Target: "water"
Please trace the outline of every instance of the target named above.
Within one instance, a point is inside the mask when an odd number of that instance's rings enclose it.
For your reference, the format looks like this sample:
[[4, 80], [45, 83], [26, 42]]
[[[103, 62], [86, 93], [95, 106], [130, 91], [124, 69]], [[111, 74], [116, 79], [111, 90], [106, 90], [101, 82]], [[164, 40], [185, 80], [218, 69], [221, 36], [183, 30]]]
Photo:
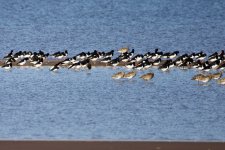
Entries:
[[175, 69], [167, 73], [163, 73], [154, 68], [150, 70], [155, 73], [155, 78], [149, 82], [142, 81], [138, 77], [149, 71], [139, 72], [136, 78], [129, 80], [115, 80], [111, 79], [111, 75], [119, 70], [127, 71], [122, 68], [118, 69], [104, 68], [94, 68], [90, 71], [73, 71], [65, 69], [61, 69], [58, 73], [49, 72], [48, 68], [44, 68], [40, 69], [26, 68], [16, 68], [11, 71], [0, 70], [1, 84], [0, 90], [1, 95], [0, 106], [1, 106], [0, 117], [0, 132], [1, 138], [26, 139], [122, 139], [179, 140], [224, 140], [225, 105], [224, 100], [224, 86], [218, 86], [215, 82], [211, 82], [208, 86], [201, 86], [189, 79], [196, 73], [192, 70], [186, 71]]
[[7, 1], [1, 0], [0, 11], [0, 57], [11, 49], [23, 50], [24, 49], [36, 50], [43, 49], [49, 52], [54, 52], [58, 50], [68, 49], [72, 55], [84, 50], [86, 51], [96, 49], [106, 50], [117, 49], [124, 46], [128, 46], [135, 49], [140, 52], [144, 52], [158, 47], [164, 50], [179, 50], [186, 52], [197, 50], [202, 50], [210, 52], [217, 50], [224, 49], [225, 45], [225, 25], [224, 16], [225, 2], [221, 0], [212, 1], [208, 0], [192, 0], [188, 1], [184, 0], [175, 0], [171, 1], [163, 0], [144, 0], [140, 2], [136, 0], [108, 0], [78, 1], [68, 0], [62, 1], [46, 0], [42, 0], [38, 2], [26, 0], [25, 1], [17, 0], [13, 0]]
[[[95, 68], [90, 71], [74, 71], [62, 69], [57, 73], [52, 73], [45, 67], [41, 69], [25, 68], [15, 68], [10, 71], [0, 70], [0, 138], [7, 139], [90, 139], [167, 140], [225, 140], [225, 117], [224, 86], [219, 86], [213, 81], [207, 86], [200, 86], [195, 82], [189, 79], [198, 72], [193, 70], [183, 71], [175, 69], [166, 74], [154, 69], [138, 73], [137, 77], [131, 80], [122, 80], [116, 81], [111, 79], [111, 75], [125, 68], [112, 69], [108, 68]], [[224, 14], [225, 2], [221, 0], [213, 1], [164, 1], [148, 0], [139, 2], [135, 1], [77, 1], [16, 1], [1, 1], [0, 10], [0, 56], [3, 57], [10, 49], [23, 50], [36, 50], [43, 49], [47, 52], [54, 52], [59, 50], [68, 49], [70, 57], [80, 52], [96, 49], [105, 50], [117, 49], [123, 46], [135, 47], [136, 53], [143, 53], [158, 47], [166, 51], [179, 50], [183, 53], [198, 50], [203, 50], [207, 53], [211, 53], [216, 50], [225, 49], [225, 27]], [[155, 72], [155, 76], [152, 81], [148, 82], [141, 81], [138, 77], [149, 71]]]

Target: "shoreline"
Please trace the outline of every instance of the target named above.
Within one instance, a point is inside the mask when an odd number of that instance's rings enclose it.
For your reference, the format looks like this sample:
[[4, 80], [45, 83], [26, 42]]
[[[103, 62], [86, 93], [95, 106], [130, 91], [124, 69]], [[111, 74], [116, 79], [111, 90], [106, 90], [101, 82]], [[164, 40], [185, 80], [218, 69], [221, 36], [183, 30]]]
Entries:
[[96, 140], [84, 141], [86, 140], [0, 140], [0, 149], [5, 150], [16, 150], [14, 149], [21, 150], [64, 150], [64, 149], [68, 150], [72, 149], [87, 150], [114, 150], [112, 149], [121, 150], [147, 150], [151, 149], [156, 150], [188, 150], [192, 149], [203, 150], [224, 150], [225, 148], [225, 142], [219, 141], [124, 141]]
[[[53, 66], [58, 63], [63, 61], [65, 59], [57, 59], [59, 60], [53, 59], [46, 59], [45, 61], [44, 59], [42, 66]], [[110, 67], [114, 67], [111, 64], [105, 63], [98, 61], [95, 62], [91, 61], [91, 63], [90, 61], [91, 65], [95, 67], [96, 65], [96, 67], [100, 66], [101, 67], [105, 67], [109, 66]], [[32, 68], [33, 64], [32, 64], [28, 61], [25, 65], [20, 65], [16, 64], [19, 62], [12, 62], [12, 66], [16, 66], [20, 67], [31, 66]], [[125, 62], [121, 62], [121, 63], [116, 66], [125, 66], [126, 63]], [[0, 67], [4, 65], [4, 60], [0, 60]], [[71, 65], [71, 62], [70, 64], [64, 65], [60, 65], [58, 66], [65, 67], [69, 67], [67, 66]]]

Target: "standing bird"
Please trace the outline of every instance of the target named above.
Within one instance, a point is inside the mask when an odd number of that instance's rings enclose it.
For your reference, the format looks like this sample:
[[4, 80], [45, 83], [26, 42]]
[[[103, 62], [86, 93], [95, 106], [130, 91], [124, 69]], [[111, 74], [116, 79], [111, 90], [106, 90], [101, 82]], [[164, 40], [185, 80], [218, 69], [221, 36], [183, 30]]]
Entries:
[[147, 81], [152, 79], [154, 77], [154, 73], [148, 73], [143, 75], [139, 78], [143, 78], [142, 79]]
[[120, 53], [125, 53], [129, 51], [129, 48], [125, 47], [127, 48], [122, 48], [117, 51]]
[[128, 72], [127, 74], [124, 74], [123, 78], [124, 78], [130, 79], [136, 76], [136, 72], [134, 71], [130, 71], [132, 72]]
[[117, 73], [112, 75], [112, 78], [115, 79], [119, 79], [123, 78], [125, 73], [123, 72], [119, 72]]
[[8, 59], [12, 57], [13, 55], [13, 50], [11, 50], [6, 56], [5, 55], [3, 59]]
[[6, 64], [1, 67], [5, 69], [8, 70], [12, 68], [12, 63], [8, 63], [10, 64]]
[[16, 64], [22, 66], [26, 64], [26, 63], [29, 59], [30, 58], [25, 58], [23, 59]]
[[59, 51], [51, 55], [52, 56], [56, 58], [60, 59], [67, 56], [68, 55], [68, 51], [66, 50], [63, 52], [61, 52]]
[[222, 72], [217, 72], [219, 73], [210, 74], [211, 78], [217, 80], [221, 78], [222, 74]]
[[43, 62], [43, 58], [41, 58], [36, 62], [38, 63], [36, 63], [32, 66], [39, 68], [41, 65], [42, 67]]
[[114, 58], [116, 59], [114, 59], [109, 62], [112, 66], [116, 67], [114, 66], [117, 66], [120, 62], [119, 58]]
[[225, 78], [220, 78], [222, 79], [217, 80], [217, 83], [223, 85], [225, 85]]
[[58, 70], [59, 68], [59, 63], [55, 64], [52, 68], [51, 66], [50, 71], [53, 71], [54, 72]]
[[195, 81], [207, 83], [208, 82], [212, 79], [211, 75], [208, 75], [199, 74], [195, 75], [192, 79], [193, 80], [197, 80]]

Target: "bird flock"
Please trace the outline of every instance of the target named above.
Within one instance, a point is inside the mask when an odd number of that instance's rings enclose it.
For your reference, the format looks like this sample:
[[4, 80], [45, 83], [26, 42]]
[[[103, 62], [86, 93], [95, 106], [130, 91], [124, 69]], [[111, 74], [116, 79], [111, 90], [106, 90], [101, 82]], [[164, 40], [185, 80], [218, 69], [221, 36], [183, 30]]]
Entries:
[[[195, 81], [206, 83], [213, 79], [217, 80], [217, 83], [225, 85], [225, 78], [222, 78], [225, 67], [225, 57], [224, 50], [221, 50], [208, 55], [202, 51], [190, 53], [180, 54], [180, 51], [165, 52], [161, 50], [157, 49], [147, 52], [144, 54], [135, 54], [134, 49], [130, 49], [126, 47], [127, 48], [120, 48], [117, 52], [117, 57], [114, 57], [114, 49], [106, 52], [97, 50], [93, 50], [92, 52], [82, 52], [72, 57], [68, 57], [68, 52], [67, 50], [55, 52], [54, 54], [46, 53], [42, 50], [37, 51], [39, 52], [25, 51], [21, 51], [15, 52], [12, 50], [6, 55], [5, 55], [0, 63], [2, 68], [6, 69], [10, 69], [14, 66], [27, 66], [40, 67], [44, 64], [50, 66], [49, 71], [56, 71], [62, 67], [66, 67], [69, 69], [74, 69], [78, 70], [83, 69], [90, 69], [94, 66], [102, 65], [103, 66], [110, 66], [114, 67], [118, 66], [122, 66], [132, 71], [126, 73], [121, 71], [114, 74], [112, 76], [113, 79], [118, 79], [125, 78], [129, 79], [134, 78], [139, 70], [147, 70], [155, 66], [160, 70], [164, 72], [168, 71], [174, 67], [182, 69], [194, 69], [199, 71], [200, 73], [192, 77], [192, 80], [197, 80]], [[150, 72], [139, 77], [144, 80], [151, 80], [154, 76], [154, 72]]]

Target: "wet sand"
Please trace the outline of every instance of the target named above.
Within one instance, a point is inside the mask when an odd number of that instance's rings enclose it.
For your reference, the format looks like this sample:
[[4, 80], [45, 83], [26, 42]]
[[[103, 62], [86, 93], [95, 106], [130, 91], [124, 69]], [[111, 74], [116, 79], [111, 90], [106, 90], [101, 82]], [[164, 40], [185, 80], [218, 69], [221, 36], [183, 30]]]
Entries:
[[[53, 59], [47, 59], [43, 62], [42, 66], [53, 66], [58, 63], [63, 61], [65, 59], [57, 59], [59, 60]], [[94, 66], [111, 66], [110, 64], [101, 62], [100, 61], [92, 62], [91, 60], [91, 65]], [[29, 61], [24, 65], [20, 67], [27, 66], [33, 66], [33, 63], [32, 65]], [[21, 66], [17, 64], [19, 62], [14, 62], [13, 61], [12, 66]], [[4, 62], [3, 60], [0, 60], [0, 66], [3, 66]], [[124, 66], [126, 63], [121, 62], [118, 66]], [[67, 64], [69, 65], [64, 65], [65, 67], [70, 65], [72, 64]]]
[[3, 150], [72, 150], [76, 149], [81, 150], [131, 150], [224, 150], [225, 148], [225, 142], [204, 142], [186, 141], [182, 142], [168, 141], [34, 141], [36, 140], [29, 141], [21, 140], [23, 141], [6, 140], [2, 141], [0, 141], [0, 149]]

